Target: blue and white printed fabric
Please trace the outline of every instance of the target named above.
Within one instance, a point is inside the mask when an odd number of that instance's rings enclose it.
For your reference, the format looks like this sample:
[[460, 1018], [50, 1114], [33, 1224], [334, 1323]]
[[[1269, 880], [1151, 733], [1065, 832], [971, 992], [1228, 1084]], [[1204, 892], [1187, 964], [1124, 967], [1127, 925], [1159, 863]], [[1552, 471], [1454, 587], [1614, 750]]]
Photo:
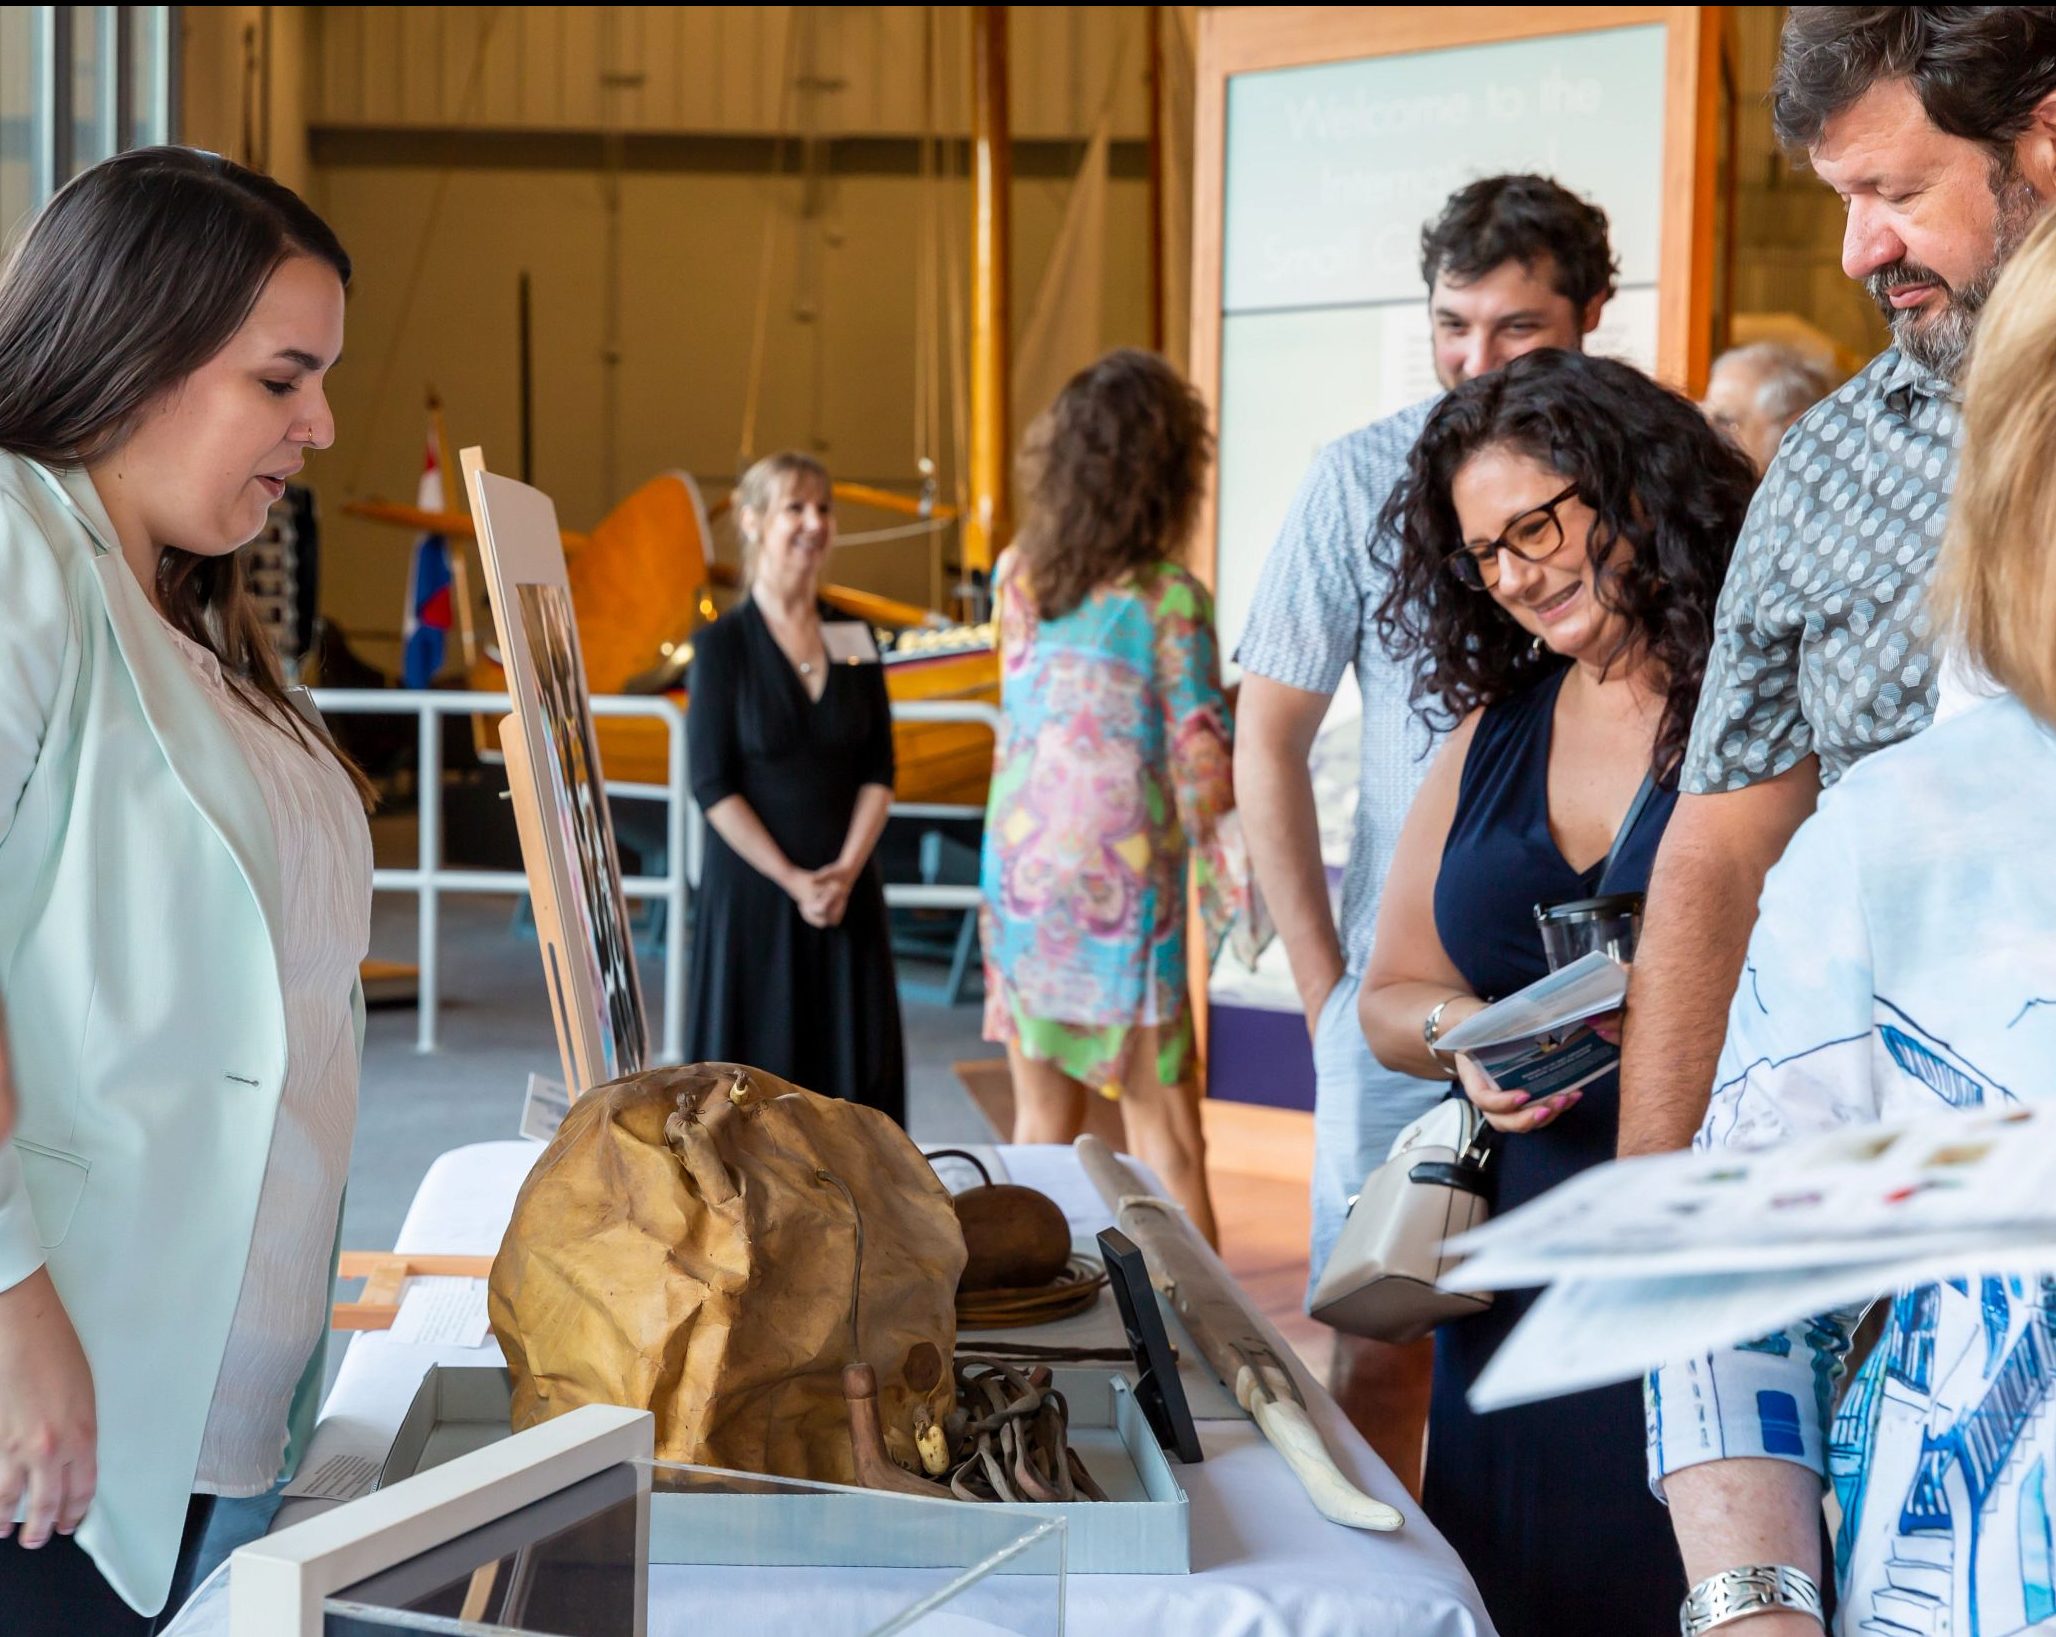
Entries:
[[[2056, 737], [2012, 698], [1998, 698], [1862, 762], [1829, 791], [1768, 878], [1699, 1147], [1754, 1146], [1828, 1128], [2056, 1096]], [[2004, 1635], [2056, 1618], [2056, 1543], [2049, 1490], [2056, 1477], [2056, 1281], [1972, 1278], [1897, 1293], [1883, 1337], [1837, 1408], [1834, 1393], [1860, 1308], [1832, 1312], [1755, 1342], [1667, 1367], [1650, 1379], [1648, 1410], [1652, 1483], [1698, 1462], [1766, 1456], [1805, 1464], [1834, 1483], [1843, 1516], [1837, 1544], [1841, 1632]]]

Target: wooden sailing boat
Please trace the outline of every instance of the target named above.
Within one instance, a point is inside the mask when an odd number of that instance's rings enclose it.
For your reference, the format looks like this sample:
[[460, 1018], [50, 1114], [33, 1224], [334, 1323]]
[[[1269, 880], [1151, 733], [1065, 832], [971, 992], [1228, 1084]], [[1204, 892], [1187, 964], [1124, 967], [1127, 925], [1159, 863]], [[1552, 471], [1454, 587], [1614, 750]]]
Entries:
[[[670, 691], [681, 699], [693, 632], [719, 611], [718, 593], [736, 589], [736, 573], [713, 559], [711, 521], [728, 508], [727, 497], [707, 508], [689, 474], [667, 472], [643, 484], [589, 532], [563, 535], [591, 692]], [[972, 598], [1011, 531], [1006, 474], [1012, 450], [1008, 408], [1008, 161], [1005, 6], [973, 7], [973, 117], [967, 487], [961, 509], [935, 499], [932, 459], [919, 460], [927, 480], [920, 498], [866, 485], [837, 482], [836, 500], [940, 524], [962, 517], [961, 563]], [[998, 659], [989, 622], [952, 622], [939, 611], [831, 583], [821, 593], [831, 607], [872, 624], [880, 635], [889, 695], [897, 702], [999, 701]], [[897, 793], [900, 802], [982, 806], [991, 767], [991, 733], [976, 723], [896, 723]], [[602, 764], [610, 782], [662, 784], [668, 775], [663, 724], [649, 719], [602, 718], [597, 725]], [[366, 500], [344, 505], [350, 515], [447, 537], [458, 565], [473, 534], [469, 515]], [[460, 574], [454, 619], [470, 688], [501, 692], [505, 673], [477, 635], [477, 616]], [[754, 402], [745, 414], [745, 453], [753, 440]], [[937, 367], [930, 339], [928, 369]]]

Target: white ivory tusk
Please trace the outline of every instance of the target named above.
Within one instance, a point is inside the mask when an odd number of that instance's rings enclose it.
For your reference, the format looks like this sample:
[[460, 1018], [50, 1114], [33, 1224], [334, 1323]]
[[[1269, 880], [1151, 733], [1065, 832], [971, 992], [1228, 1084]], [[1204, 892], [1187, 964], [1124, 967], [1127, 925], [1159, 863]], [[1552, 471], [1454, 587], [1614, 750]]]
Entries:
[[1344, 1526], [1382, 1532], [1398, 1531], [1404, 1521], [1401, 1512], [1364, 1494], [1340, 1471], [1302, 1406], [1257, 1394], [1251, 1409], [1260, 1429], [1293, 1469], [1319, 1512], [1328, 1519]]
[[1297, 1385], [1247, 1297], [1211, 1256], [1181, 1208], [1141, 1190], [1140, 1181], [1102, 1142], [1087, 1133], [1073, 1144], [1086, 1175], [1142, 1251], [1153, 1283], [1183, 1320], [1198, 1350], [1288, 1464], [1323, 1517], [1343, 1526], [1389, 1532], [1403, 1527], [1403, 1514], [1363, 1493], [1341, 1471], [1300, 1402]]

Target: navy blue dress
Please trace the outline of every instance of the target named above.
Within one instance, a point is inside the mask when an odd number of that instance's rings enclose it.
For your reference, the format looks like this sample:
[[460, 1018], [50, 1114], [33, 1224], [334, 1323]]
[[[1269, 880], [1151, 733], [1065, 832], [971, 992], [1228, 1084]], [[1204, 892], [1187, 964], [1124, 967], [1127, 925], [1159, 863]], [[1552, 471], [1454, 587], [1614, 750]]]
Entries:
[[[1551, 1637], [1575, 1631], [1618, 1637], [1673, 1637], [1686, 1586], [1667, 1512], [1647, 1488], [1640, 1384], [1628, 1383], [1479, 1416], [1464, 1395], [1537, 1293], [1501, 1293], [1487, 1313], [1438, 1328], [1423, 1504], [1473, 1575], [1501, 1637]], [[1574, 871], [1552, 840], [1547, 813], [1547, 771], [1555, 707], [1566, 669], [1485, 710], [1470, 745], [1433, 899], [1437, 929], [1446, 951], [1473, 991], [1488, 998], [1507, 996], [1548, 971], [1532, 908], [1597, 895], [1602, 868]], [[1612, 1073], [1583, 1087], [1583, 1098], [1541, 1131], [1497, 1136], [1490, 1169], [1497, 1173], [1494, 1212], [1503, 1213], [1615, 1154], [1619, 1079]], [[1676, 794], [1654, 790], [1606, 876], [1608, 892], [1643, 891]]]

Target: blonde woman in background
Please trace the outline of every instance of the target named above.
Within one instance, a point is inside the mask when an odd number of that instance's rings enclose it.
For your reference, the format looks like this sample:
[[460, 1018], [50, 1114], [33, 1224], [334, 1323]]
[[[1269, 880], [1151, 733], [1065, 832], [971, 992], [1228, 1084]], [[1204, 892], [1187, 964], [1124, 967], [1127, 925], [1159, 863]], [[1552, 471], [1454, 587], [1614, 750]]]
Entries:
[[[2050, 1100], [2056, 1024], [2056, 546], [2056, 219], [2044, 217], [2013, 258], [1983, 312], [1965, 387], [1963, 449], [1933, 596], [1937, 628], [2008, 691], [1861, 763], [1831, 788], [1768, 877], [1699, 1147], [1755, 1146], [1834, 1127]], [[1688, 1579], [1711, 1594], [1774, 1566], [1818, 1584], [1822, 1486], [1832, 1481], [1844, 1518], [1836, 1545], [1840, 1633], [1906, 1626], [1962, 1632], [2040, 1629], [2056, 1610], [2050, 1477], [2056, 1476], [2056, 1295], [2047, 1282], [1971, 1278], [1900, 1291], [1880, 1341], [1838, 1404], [1833, 1387], [1862, 1307], [1823, 1314], [1769, 1338], [1667, 1366], [1651, 1380], [1651, 1467], [1669, 1504]], [[1747, 1621], [1749, 1637], [1818, 1637], [1802, 1591]], [[1912, 1559], [1927, 1567], [1910, 1588], [1903, 1567]]]
[[872, 856], [893, 800], [894, 760], [889, 702], [875, 647], [862, 624], [838, 619], [818, 598], [823, 569], [836, 536], [827, 470], [803, 453], [765, 457], [744, 474], [734, 505], [745, 543], [748, 595], [696, 636], [690, 683], [689, 757], [693, 792], [712, 830], [693, 907], [686, 1058], [753, 1065], [814, 1091], [874, 1106], [905, 1122], [905, 1080], [901, 1023], [881, 876]]

